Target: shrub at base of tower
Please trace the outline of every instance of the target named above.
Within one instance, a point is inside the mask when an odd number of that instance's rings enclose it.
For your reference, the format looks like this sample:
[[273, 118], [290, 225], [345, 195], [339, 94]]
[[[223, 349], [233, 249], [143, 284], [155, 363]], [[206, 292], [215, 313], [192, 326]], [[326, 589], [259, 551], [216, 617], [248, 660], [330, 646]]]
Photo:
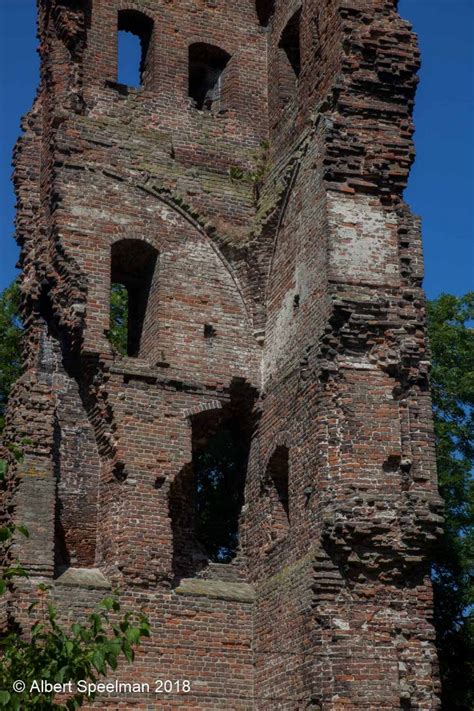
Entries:
[[[58, 621], [56, 609], [48, 600], [50, 588], [40, 584], [37, 589], [37, 598], [29, 607], [28, 611], [31, 621], [31, 628], [20, 631], [6, 621], [0, 637], [0, 707], [14, 711], [30, 709], [59, 709], [71, 711], [94, 699], [96, 694], [75, 693], [75, 682], [82, 681], [95, 683], [110, 670], [115, 670], [122, 655], [129, 664], [134, 661], [135, 651], [143, 637], [150, 637], [150, 627], [147, 617], [143, 613], [128, 612], [122, 614], [121, 606], [117, 596], [107, 597], [100, 603], [99, 607], [82, 621], [73, 623], [68, 630]], [[23, 527], [8, 522], [0, 528], [0, 543], [2, 547], [2, 569], [0, 573], [0, 604], [10, 595], [15, 595], [15, 581], [27, 577], [26, 571], [11, 558], [11, 547], [17, 533], [28, 537], [28, 531]], [[12, 453], [7, 451], [5, 458], [0, 459], [0, 477], [2, 488], [11, 489], [9, 478], [9, 460], [14, 460], [21, 456], [15, 447]], [[71, 683], [71, 693], [60, 695], [55, 691], [37, 692], [35, 685], [43, 680], [49, 682], [48, 689]], [[24, 682], [24, 692], [15, 693], [15, 682]]]

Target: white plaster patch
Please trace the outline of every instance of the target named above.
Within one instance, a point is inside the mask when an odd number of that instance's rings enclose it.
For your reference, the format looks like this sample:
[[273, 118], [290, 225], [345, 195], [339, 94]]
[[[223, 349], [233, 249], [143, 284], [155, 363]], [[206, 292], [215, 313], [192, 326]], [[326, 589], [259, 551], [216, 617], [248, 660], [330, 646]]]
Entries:
[[350, 624], [346, 621], [338, 618], [334, 618], [333, 621], [334, 626], [339, 629], [347, 631], [350, 630]]
[[263, 362], [263, 374], [262, 372], [263, 383], [276, 370], [278, 361], [283, 358], [296, 331], [296, 321], [294, 311], [294, 301], [295, 291], [291, 290], [286, 295], [280, 307], [276, 318], [271, 327], [271, 347], [266, 348], [265, 355]]
[[370, 196], [345, 196], [338, 193], [328, 193], [328, 212], [330, 228], [329, 262], [331, 278], [341, 281], [352, 281], [379, 284], [397, 285], [399, 281], [399, 268], [397, 222], [396, 214], [385, 210], [378, 199]]
[[278, 365], [287, 360], [290, 354], [292, 343], [297, 334], [298, 323], [295, 311], [295, 296], [299, 297], [300, 309], [304, 304], [306, 300], [312, 298], [312, 273], [305, 261], [299, 261], [295, 268], [294, 279], [294, 287], [287, 292], [280, 306], [276, 317], [271, 324], [262, 366], [262, 381], [266, 382], [270, 376], [278, 370]]
[[[111, 211], [108, 209], [101, 209], [88, 206], [83, 206], [76, 204], [72, 204], [70, 207], [70, 211], [71, 215], [82, 218], [86, 218], [99, 221], [106, 221], [111, 219]], [[128, 218], [114, 213], [113, 218], [114, 222], [118, 224], [128, 224], [132, 222], [132, 217]]]

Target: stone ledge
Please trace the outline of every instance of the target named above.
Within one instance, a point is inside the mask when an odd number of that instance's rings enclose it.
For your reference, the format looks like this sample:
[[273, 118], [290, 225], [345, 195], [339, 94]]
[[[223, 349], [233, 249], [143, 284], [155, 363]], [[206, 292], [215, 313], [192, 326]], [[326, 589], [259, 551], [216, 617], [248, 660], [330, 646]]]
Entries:
[[249, 603], [255, 602], [255, 592], [253, 587], [246, 583], [234, 583], [221, 581], [198, 579], [183, 579], [175, 590], [175, 593], [182, 595], [234, 601]]
[[69, 568], [55, 580], [55, 584], [63, 586], [96, 589], [111, 589], [111, 584], [99, 569], [89, 569]]

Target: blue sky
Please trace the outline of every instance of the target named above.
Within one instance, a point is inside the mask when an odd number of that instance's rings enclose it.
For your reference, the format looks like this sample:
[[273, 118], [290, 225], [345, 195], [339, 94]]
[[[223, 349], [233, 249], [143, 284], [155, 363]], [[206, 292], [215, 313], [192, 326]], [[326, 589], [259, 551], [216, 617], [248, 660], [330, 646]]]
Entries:
[[[423, 61], [415, 118], [417, 158], [406, 194], [407, 200], [415, 212], [422, 216], [426, 267], [425, 289], [431, 299], [443, 292], [462, 294], [474, 287], [474, 0], [400, 0], [400, 13], [412, 22], [420, 38]], [[14, 199], [11, 183], [11, 152], [19, 130], [20, 118], [31, 106], [38, 80], [38, 60], [36, 50], [36, 0], [0, 0], [0, 93], [2, 100], [0, 107], [0, 289], [8, 285], [15, 275], [15, 264], [18, 252], [13, 239]]]

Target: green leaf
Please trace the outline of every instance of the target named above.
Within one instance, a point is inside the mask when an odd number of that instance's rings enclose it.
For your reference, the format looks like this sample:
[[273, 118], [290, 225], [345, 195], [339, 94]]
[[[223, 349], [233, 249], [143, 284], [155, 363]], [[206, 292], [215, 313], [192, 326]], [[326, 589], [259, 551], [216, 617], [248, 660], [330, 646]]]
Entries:
[[112, 610], [114, 606], [114, 599], [112, 598], [104, 598], [101, 603], [101, 607], [103, 607], [107, 610]]
[[135, 627], [130, 627], [126, 632], [126, 636], [128, 640], [131, 644], [137, 644], [140, 640], [140, 629]]
[[15, 566], [8, 568], [5, 573], [5, 576], [9, 578], [16, 577], [28, 577], [28, 573], [27, 572], [24, 568], [18, 566]]
[[121, 650], [121, 642], [118, 640], [111, 640], [113, 641], [109, 641], [106, 645], [106, 649], [108, 653], [116, 657], [120, 656]]
[[17, 526], [17, 530], [26, 538], [29, 538], [29, 532], [26, 526], [20, 525], [21, 526]]
[[7, 526], [0, 528], [0, 542], [5, 542], [11, 539], [13, 535], [13, 532], [11, 527]]
[[5, 690], [1, 691], [0, 692], [0, 705], [6, 706], [9, 702], [11, 698], [11, 696], [9, 692]]
[[122, 646], [122, 650], [125, 657], [128, 662], [130, 663], [132, 662], [134, 658], [134, 654], [132, 649], [128, 641], [124, 641]]
[[103, 654], [99, 651], [95, 651], [92, 658], [92, 662], [94, 666], [99, 673], [103, 673], [105, 670], [105, 660]]

